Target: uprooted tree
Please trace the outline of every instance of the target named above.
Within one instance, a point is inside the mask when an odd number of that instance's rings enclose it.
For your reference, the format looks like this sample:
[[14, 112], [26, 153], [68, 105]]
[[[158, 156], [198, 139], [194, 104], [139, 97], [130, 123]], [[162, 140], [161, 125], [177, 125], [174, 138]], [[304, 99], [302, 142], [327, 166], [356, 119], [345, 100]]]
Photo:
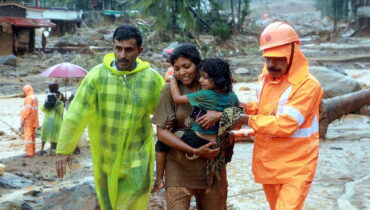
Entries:
[[365, 89], [359, 91], [323, 100], [320, 107], [320, 119], [319, 130], [320, 138], [325, 139], [327, 131], [328, 125], [333, 121], [341, 117], [346, 114], [352, 113], [360, 109], [366, 105], [370, 105], [370, 89]]

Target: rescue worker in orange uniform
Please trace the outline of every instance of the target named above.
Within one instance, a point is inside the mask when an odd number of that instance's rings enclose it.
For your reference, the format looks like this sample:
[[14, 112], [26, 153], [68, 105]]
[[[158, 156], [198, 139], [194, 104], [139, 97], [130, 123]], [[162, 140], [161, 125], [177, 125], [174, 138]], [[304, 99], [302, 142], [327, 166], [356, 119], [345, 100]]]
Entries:
[[309, 72], [309, 63], [299, 48], [300, 41], [294, 29], [288, 24], [281, 22], [275, 22], [266, 27], [260, 36], [260, 50], [263, 50], [263, 56], [266, 61], [262, 73], [259, 77], [257, 92], [257, 101], [246, 104], [246, 113], [240, 117], [239, 123], [248, 125], [255, 131], [255, 136], [252, 165], [255, 182], [262, 184], [268, 202], [272, 210], [279, 210], [302, 209], [306, 197], [314, 177], [318, 159], [319, 143], [319, 107], [323, 94], [322, 86]]
[[[174, 74], [174, 67], [171, 65], [167, 70], [166, 75], [165, 73], [164, 79], [166, 83], [169, 82], [170, 82], [169, 76], [173, 76]], [[170, 62], [170, 57], [174, 50], [177, 45], [175, 45], [171, 48], [166, 48], [163, 50], [167, 53], [166, 60], [169, 64]]]
[[36, 128], [39, 127], [38, 112], [38, 101], [35, 95], [34, 94], [32, 87], [30, 85], [26, 85], [22, 88], [26, 96], [24, 100], [24, 106], [21, 112], [21, 127], [24, 131], [25, 149], [25, 156], [28, 157], [32, 157], [36, 154], [35, 151], [35, 142], [36, 138], [35, 133]]

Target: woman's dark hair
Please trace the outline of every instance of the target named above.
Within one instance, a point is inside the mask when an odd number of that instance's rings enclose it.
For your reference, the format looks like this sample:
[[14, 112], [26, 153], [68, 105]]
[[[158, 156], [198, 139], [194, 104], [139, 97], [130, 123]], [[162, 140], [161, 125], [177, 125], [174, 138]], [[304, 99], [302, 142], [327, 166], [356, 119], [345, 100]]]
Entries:
[[188, 59], [196, 65], [197, 65], [200, 63], [201, 59], [200, 55], [195, 45], [190, 43], [183, 43], [176, 47], [170, 57], [170, 61], [171, 65], [174, 65], [175, 62], [178, 58], [183, 57]]
[[59, 91], [59, 87], [58, 83], [50, 83], [48, 86], [50, 92], [55, 93], [61, 93]]
[[224, 60], [220, 58], [212, 57], [214, 58], [207, 58], [201, 61], [199, 65], [199, 69], [205, 71], [208, 75], [210, 79], [214, 82], [216, 89], [224, 92], [227, 93], [232, 91], [232, 78], [230, 68], [228, 63]]
[[55, 93], [57, 97], [57, 98], [61, 97], [60, 100], [64, 102], [65, 102], [65, 100], [64, 96], [59, 90], [59, 84], [55, 82], [56, 83], [50, 83], [48, 86], [49, 90], [51, 93]]
[[134, 38], [136, 39], [137, 47], [140, 48], [142, 44], [142, 35], [139, 29], [136, 27], [132, 25], [121, 25], [114, 31], [113, 36], [113, 43], [114, 41], [115, 40], [119, 40], [117, 41], [132, 39], [130, 38]]

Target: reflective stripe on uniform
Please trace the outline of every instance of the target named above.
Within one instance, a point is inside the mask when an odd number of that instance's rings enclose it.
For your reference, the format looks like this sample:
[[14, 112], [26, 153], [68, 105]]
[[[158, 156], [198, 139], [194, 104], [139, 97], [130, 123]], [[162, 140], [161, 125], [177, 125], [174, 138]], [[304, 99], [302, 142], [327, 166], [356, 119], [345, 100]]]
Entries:
[[34, 110], [37, 110], [38, 108], [38, 106], [31, 106], [30, 104], [26, 104], [25, 107], [30, 108]]
[[24, 142], [27, 144], [33, 144], [35, 143], [31, 140], [25, 140]]
[[313, 134], [318, 132], [319, 130], [319, 124], [318, 119], [316, 114], [313, 120], [311, 127], [298, 129], [289, 137], [300, 138], [305, 137], [309, 137]]
[[256, 91], [257, 99], [259, 103], [260, 100], [261, 92], [262, 90], [265, 78], [263, 76], [262, 81], [258, 82], [257, 88]]
[[[288, 101], [288, 99], [292, 89], [292, 86], [289, 86], [280, 97], [276, 115], [278, 116], [281, 114], [285, 114], [291, 117], [297, 121], [300, 127], [305, 122], [305, 118], [298, 110], [291, 106], [285, 106], [285, 105]], [[300, 138], [305, 137], [309, 137], [313, 134], [317, 132], [318, 132], [319, 126], [317, 115], [316, 114], [311, 124], [311, 127], [298, 129], [289, 137]]]
[[298, 110], [291, 106], [283, 106], [283, 110], [281, 114], [286, 114], [291, 117], [295, 119], [298, 122], [299, 126], [302, 126], [303, 122], [304, 124], [305, 119], [304, 117]]
[[292, 85], [290, 85], [284, 92], [281, 96], [279, 100], [279, 102], [276, 115], [277, 116], [282, 113], [283, 113], [283, 108], [287, 102], [291, 91], [292, 89]]

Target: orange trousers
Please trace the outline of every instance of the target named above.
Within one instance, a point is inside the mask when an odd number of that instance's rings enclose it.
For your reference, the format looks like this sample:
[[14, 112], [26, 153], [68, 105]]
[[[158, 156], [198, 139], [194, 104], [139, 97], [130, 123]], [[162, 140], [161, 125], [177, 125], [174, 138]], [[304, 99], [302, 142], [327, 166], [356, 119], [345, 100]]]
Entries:
[[269, 203], [271, 210], [301, 210], [303, 207], [305, 199], [309, 191], [312, 182], [307, 182], [303, 181], [301, 182], [295, 182], [283, 184], [263, 184], [263, 188], [266, 196], [266, 198]]
[[34, 127], [24, 127], [24, 132], [25, 150], [26, 156], [30, 157], [35, 156], [35, 142], [36, 138], [35, 133], [36, 128]]

